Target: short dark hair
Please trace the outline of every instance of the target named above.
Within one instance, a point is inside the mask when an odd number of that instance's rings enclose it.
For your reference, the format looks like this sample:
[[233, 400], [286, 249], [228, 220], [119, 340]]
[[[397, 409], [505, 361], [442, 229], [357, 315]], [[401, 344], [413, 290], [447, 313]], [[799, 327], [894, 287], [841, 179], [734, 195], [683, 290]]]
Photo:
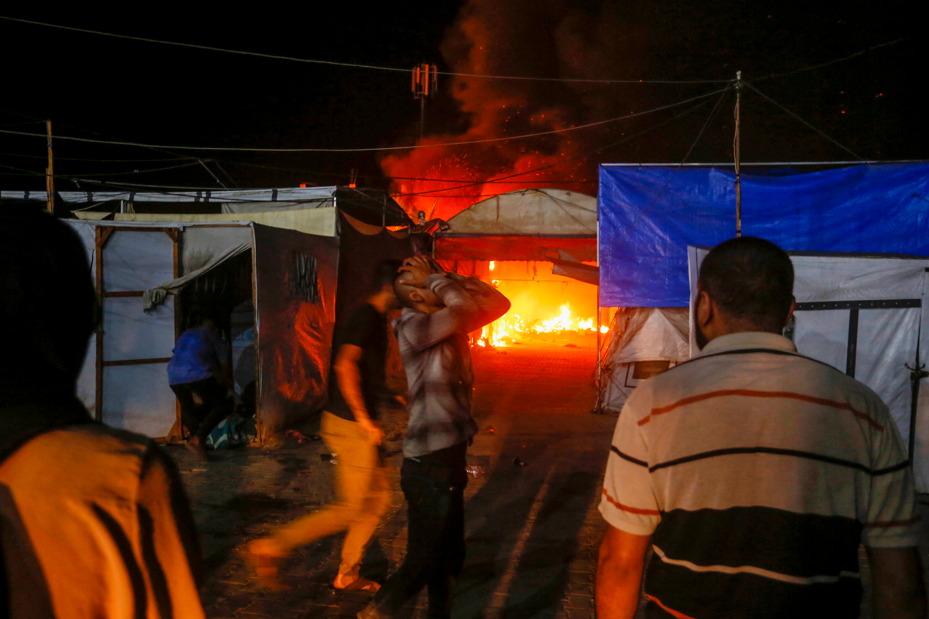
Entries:
[[721, 243], [711, 250], [704, 259], [700, 268], [699, 285], [731, 318], [747, 321], [767, 331], [776, 332], [783, 328], [788, 317], [793, 300], [794, 269], [791, 260], [785, 251], [772, 242], [756, 237], [737, 237]]
[[398, 270], [403, 264], [401, 260], [391, 259], [384, 259], [375, 268], [371, 289], [372, 294], [379, 292], [386, 285], [392, 285], [394, 280], [398, 274]]

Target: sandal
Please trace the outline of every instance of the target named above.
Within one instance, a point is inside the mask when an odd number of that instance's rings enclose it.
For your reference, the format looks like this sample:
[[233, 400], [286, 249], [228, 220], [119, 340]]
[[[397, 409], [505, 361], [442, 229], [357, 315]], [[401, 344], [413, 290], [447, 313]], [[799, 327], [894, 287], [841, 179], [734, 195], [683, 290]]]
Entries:
[[264, 539], [256, 539], [239, 548], [239, 552], [257, 579], [260, 586], [265, 589], [275, 591], [287, 590], [289, 587], [279, 580], [279, 574], [278, 565], [283, 556], [271, 550], [269, 543]]
[[359, 576], [346, 584], [342, 579], [342, 575], [338, 575], [333, 583], [333, 587], [338, 590], [353, 591], [367, 591], [376, 592], [380, 589], [381, 585], [378, 583]]

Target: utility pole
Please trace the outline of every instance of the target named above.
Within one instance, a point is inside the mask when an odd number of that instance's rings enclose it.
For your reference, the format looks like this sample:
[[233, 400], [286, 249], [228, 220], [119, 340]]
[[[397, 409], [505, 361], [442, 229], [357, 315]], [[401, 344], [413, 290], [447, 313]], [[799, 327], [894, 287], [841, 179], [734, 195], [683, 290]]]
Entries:
[[424, 63], [412, 69], [412, 91], [415, 99], [420, 100], [421, 108], [420, 138], [424, 137], [425, 109], [425, 102], [426, 98], [433, 98], [437, 87], [437, 66]]
[[48, 163], [46, 173], [47, 210], [50, 214], [54, 215], [54, 183], [53, 160], [52, 135], [51, 120], [46, 120], [47, 134], [47, 147]]
[[735, 172], [736, 216], [736, 237], [741, 237], [741, 192], [740, 169], [740, 93], [742, 88], [741, 71], [737, 71], [735, 83], [736, 101], [734, 113], [735, 125], [733, 148]]

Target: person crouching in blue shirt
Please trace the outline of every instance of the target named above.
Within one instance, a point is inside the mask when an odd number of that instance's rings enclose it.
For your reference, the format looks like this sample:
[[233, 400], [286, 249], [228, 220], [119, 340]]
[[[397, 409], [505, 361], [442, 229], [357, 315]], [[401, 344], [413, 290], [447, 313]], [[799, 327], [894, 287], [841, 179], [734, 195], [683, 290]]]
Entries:
[[203, 318], [198, 327], [187, 329], [176, 342], [168, 368], [169, 385], [180, 403], [182, 424], [189, 433], [188, 445], [204, 456], [206, 438], [216, 425], [232, 412], [235, 401], [229, 396], [232, 389], [232, 375], [227, 346], [221, 337], [215, 321], [210, 318]]

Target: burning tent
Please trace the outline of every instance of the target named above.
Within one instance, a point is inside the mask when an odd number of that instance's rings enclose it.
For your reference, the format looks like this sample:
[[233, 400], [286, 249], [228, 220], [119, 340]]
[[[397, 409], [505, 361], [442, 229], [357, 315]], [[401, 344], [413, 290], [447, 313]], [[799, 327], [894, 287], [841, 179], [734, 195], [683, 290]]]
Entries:
[[[925, 197], [929, 191], [929, 163], [862, 165], [837, 168], [824, 165], [802, 174], [786, 165], [743, 166], [742, 180], [741, 233], [767, 238], [790, 252], [798, 275], [795, 293], [801, 304], [794, 333], [799, 350], [856, 377], [880, 394], [890, 406], [901, 432], [909, 441], [919, 491], [929, 491], [929, 385], [920, 369], [929, 341], [922, 326], [926, 310], [925, 260], [911, 256], [929, 256], [929, 221], [925, 216]], [[606, 166], [601, 167], [599, 211], [600, 300], [603, 306], [623, 308], [616, 316], [649, 308], [676, 308], [683, 315], [689, 306], [701, 250], [692, 249], [688, 272], [688, 246], [712, 246], [735, 235], [736, 221], [734, 175], [730, 170], [709, 166]], [[601, 367], [622, 362], [643, 363], [643, 375], [656, 368], [657, 355], [626, 351], [622, 340], [610, 343]], [[611, 381], [601, 379], [600, 399], [607, 402]], [[676, 329], [668, 323], [661, 337], [677, 338]]]
[[495, 283], [510, 299], [513, 305], [509, 313], [488, 327], [476, 341], [480, 345], [505, 345], [522, 336], [567, 331], [594, 332], [596, 305], [596, 267], [586, 264], [596, 260], [596, 199], [579, 193], [558, 189], [526, 189], [503, 194], [478, 202], [450, 219], [446, 230], [436, 237], [436, 258], [449, 270], [468, 275], [475, 275]]

